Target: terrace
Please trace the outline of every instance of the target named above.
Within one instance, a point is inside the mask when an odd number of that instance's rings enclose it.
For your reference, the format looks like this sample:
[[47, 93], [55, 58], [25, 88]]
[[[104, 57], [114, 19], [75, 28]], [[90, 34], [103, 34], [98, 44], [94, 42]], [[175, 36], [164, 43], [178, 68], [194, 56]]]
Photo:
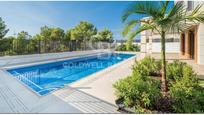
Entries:
[[[117, 108], [115, 104], [115, 100], [116, 98], [113, 91], [112, 84], [119, 79], [129, 74], [131, 70], [131, 66], [134, 62], [135, 57], [129, 59], [98, 72], [80, 80], [71, 84], [67, 85], [63, 88], [44, 96], [40, 96], [38, 95], [20, 82], [9, 75], [5, 71], [5, 69], [23, 66], [33, 65], [34, 64], [45, 63], [53, 61], [57, 61], [69, 58], [91, 55], [102, 52], [106, 52], [108, 51], [95, 50], [93, 51], [85, 51], [71, 52], [52, 54], [39, 54], [22, 56], [2, 57], [0, 59], [3, 63], [9, 60], [10, 63], [7, 65], [2, 65], [0, 72], [1, 76], [0, 81], [0, 102], [2, 103], [0, 107], [1, 113], [118, 113]], [[119, 74], [116, 76], [114, 75]]]

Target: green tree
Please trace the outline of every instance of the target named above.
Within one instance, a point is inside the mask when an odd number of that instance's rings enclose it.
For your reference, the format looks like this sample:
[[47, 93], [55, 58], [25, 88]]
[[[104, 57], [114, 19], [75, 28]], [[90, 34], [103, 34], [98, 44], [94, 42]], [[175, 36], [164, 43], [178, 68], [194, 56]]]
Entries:
[[16, 52], [18, 54], [28, 53], [27, 50], [28, 48], [27, 43], [28, 45], [30, 38], [31, 40], [31, 36], [27, 33], [29, 32], [22, 31], [18, 33], [17, 38], [16, 37], [13, 41], [13, 48], [14, 52]]
[[13, 39], [16, 39], [14, 37], [10, 36], [6, 37], [4, 39], [0, 39], [0, 52], [5, 53], [2, 55], [11, 54], [12, 52], [12, 45]]
[[17, 38], [20, 39], [27, 39], [27, 40], [32, 38], [32, 36], [27, 33], [29, 32], [22, 31], [18, 33]]
[[71, 30], [71, 39], [73, 40], [84, 41], [82, 42], [88, 41], [90, 40], [92, 36], [97, 34], [97, 30], [95, 26], [92, 24], [88, 22], [81, 21], [76, 27]]
[[97, 30], [95, 26], [92, 24], [88, 22], [82, 21], [78, 24], [78, 25], [68, 31], [71, 33], [69, 33], [70, 39], [72, 42], [71, 47], [74, 48], [70, 50], [75, 50], [80, 49], [81, 51], [82, 46], [85, 50], [87, 46], [86, 43], [90, 41], [91, 41], [92, 37], [97, 34]]
[[98, 41], [107, 42], [112, 42], [113, 40], [113, 33], [109, 30], [105, 28], [106, 29], [104, 29], [99, 32], [98, 33]]
[[63, 45], [60, 43], [64, 41], [65, 34], [63, 29], [59, 28], [52, 28], [51, 35], [50, 36], [51, 42], [50, 40], [51, 46], [50, 45], [51, 49], [51, 50], [55, 52], [56, 51], [61, 51], [60, 47]]
[[[204, 23], [204, 11], [201, 10], [202, 6], [203, 5], [199, 5], [192, 11], [188, 12], [186, 8], [182, 3], [178, 2], [171, 8], [168, 7], [170, 3], [167, 1], [154, 2], [148, 1], [142, 1], [131, 5], [127, 8], [122, 17], [123, 22], [126, 22], [126, 26], [124, 29], [123, 34], [124, 36], [128, 35], [128, 39], [131, 40], [138, 34], [146, 30], [150, 30], [153, 32], [158, 33], [161, 37], [161, 49], [162, 69], [162, 83], [161, 88], [163, 92], [167, 92], [166, 75], [166, 65], [165, 46], [165, 42], [166, 34], [170, 32], [172, 32], [179, 31], [177, 32], [183, 31], [191, 26], [192, 26], [192, 22], [200, 22]], [[136, 15], [134, 14], [145, 16], [149, 17], [147, 18], [139, 19], [137, 18], [133, 19], [132, 17], [130, 20], [130, 16]], [[132, 30], [139, 25], [140, 25], [136, 30]]]
[[41, 41], [42, 40], [42, 36], [40, 34], [36, 34], [35, 37], [34, 35], [32, 39], [35, 39], [37, 41]]
[[90, 40], [93, 44], [94, 43], [101, 41], [99, 40], [101, 36], [98, 35], [100, 34], [95, 34], [97, 35], [93, 35]]
[[6, 27], [5, 23], [0, 16], [0, 39], [1, 39], [6, 35], [9, 30], [10, 29], [6, 29]]
[[69, 47], [71, 39], [71, 33], [72, 29], [70, 29], [65, 32], [67, 33], [64, 33], [64, 37], [61, 39], [60, 48], [61, 51], [65, 51], [69, 49], [70, 50], [68, 47]]
[[37, 53], [38, 51], [38, 41], [35, 39], [31, 39], [29, 40], [28, 41], [28, 42], [26, 46], [26, 53], [30, 54], [33, 53]]
[[65, 35], [65, 39], [68, 41], [72, 40], [71, 39], [71, 31], [74, 29], [70, 29], [66, 31]]
[[52, 29], [47, 26], [43, 26], [42, 28], [41, 26], [40, 32], [41, 40], [43, 41], [43, 45], [42, 50], [43, 52], [47, 52], [49, 49], [49, 41], [51, 37]]
[[40, 35], [41, 35], [43, 40], [47, 40], [50, 39], [51, 33], [52, 33], [52, 29], [47, 26], [42, 26], [44, 27], [41, 27], [40, 31]]
[[43, 40], [41, 35], [39, 34], [35, 34], [37, 35], [33, 36], [33, 40], [36, 41], [36, 48], [38, 49], [38, 53], [41, 53], [41, 49], [42, 41]]
[[64, 39], [65, 35], [64, 30], [60, 28], [53, 28], [52, 30], [51, 28], [51, 32], [50, 36], [51, 40], [55, 40], [53, 41], [57, 40], [61, 40]]

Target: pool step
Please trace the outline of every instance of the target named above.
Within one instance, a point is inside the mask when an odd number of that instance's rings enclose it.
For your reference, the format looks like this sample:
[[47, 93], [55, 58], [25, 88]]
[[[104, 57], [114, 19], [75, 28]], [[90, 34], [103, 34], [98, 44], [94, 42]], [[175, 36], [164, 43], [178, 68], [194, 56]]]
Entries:
[[71, 88], [67, 88], [56, 92], [55, 95], [64, 101], [68, 103], [75, 108], [83, 112], [84, 113], [120, 113], [117, 110], [117, 108], [115, 106], [104, 101], [87, 94], [78, 90], [76, 90]]

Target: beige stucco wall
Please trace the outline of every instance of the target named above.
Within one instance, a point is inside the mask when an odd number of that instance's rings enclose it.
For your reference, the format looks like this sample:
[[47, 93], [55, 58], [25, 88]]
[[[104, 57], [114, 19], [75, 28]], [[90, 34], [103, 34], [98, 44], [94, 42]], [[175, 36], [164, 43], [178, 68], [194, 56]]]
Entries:
[[[198, 46], [197, 45], [198, 51], [198, 58], [197, 63], [201, 65], [204, 65], [204, 24], [200, 23], [198, 27], [197, 38], [198, 38], [198, 42], [197, 44]], [[203, 4], [204, 2], [204, 1], [194, 1], [194, 7], [195, 7], [200, 4]], [[202, 10], [204, 10], [204, 7], [202, 7]]]
[[204, 24], [200, 24], [198, 27], [198, 31], [197, 35], [198, 43], [197, 42], [198, 46], [198, 64], [204, 65]]
[[[151, 40], [156, 39], [161, 39], [161, 36], [158, 34], [146, 35], [144, 34], [146, 31], [145, 32], [141, 34], [141, 52], [145, 52], [149, 54], [154, 53], [160, 53], [161, 51], [161, 42], [154, 42]], [[169, 53], [179, 53], [180, 49], [180, 43], [178, 42], [166, 42], [166, 52]], [[166, 34], [166, 38], [176, 38], [176, 39], [180, 38], [179, 34]], [[146, 44], [146, 39], [149, 39], [149, 42], [147, 43]]]

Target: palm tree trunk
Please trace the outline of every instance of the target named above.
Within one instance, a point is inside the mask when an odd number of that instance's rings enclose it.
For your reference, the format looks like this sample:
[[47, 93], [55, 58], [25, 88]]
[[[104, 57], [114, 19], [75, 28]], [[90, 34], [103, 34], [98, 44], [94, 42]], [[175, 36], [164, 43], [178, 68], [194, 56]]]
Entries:
[[161, 88], [162, 92], [167, 92], [167, 88], [166, 77], [166, 63], [165, 48], [165, 33], [166, 32], [162, 31], [161, 36], [161, 52], [162, 66], [162, 76], [161, 80], [162, 80]]
[[126, 43], [126, 50], [129, 51], [132, 44], [132, 40], [128, 39]]

